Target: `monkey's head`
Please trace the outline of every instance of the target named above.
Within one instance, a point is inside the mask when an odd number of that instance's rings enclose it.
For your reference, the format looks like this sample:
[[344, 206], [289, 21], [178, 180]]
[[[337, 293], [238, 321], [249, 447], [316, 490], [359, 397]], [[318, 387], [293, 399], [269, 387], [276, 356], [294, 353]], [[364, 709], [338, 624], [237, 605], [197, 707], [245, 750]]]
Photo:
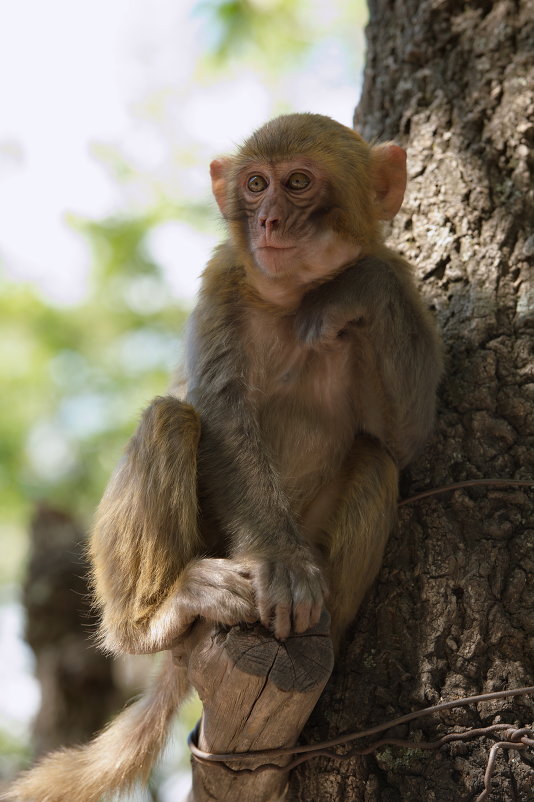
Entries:
[[292, 114], [279, 117], [267, 123], [246, 140], [235, 156], [216, 159], [210, 164], [213, 192], [222, 213], [229, 225], [231, 237], [247, 267], [273, 279], [293, 277], [305, 285], [330, 274], [373, 247], [380, 236], [379, 221], [392, 218], [400, 208], [406, 184], [406, 156], [402, 148], [390, 143], [371, 147], [353, 130], [325, 116], [313, 114]]

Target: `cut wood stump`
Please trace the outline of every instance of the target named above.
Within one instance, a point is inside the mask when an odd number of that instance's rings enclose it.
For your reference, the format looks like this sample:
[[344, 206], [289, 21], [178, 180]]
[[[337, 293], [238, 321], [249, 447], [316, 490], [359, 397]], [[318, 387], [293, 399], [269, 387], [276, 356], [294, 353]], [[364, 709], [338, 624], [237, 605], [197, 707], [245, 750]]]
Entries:
[[[325, 611], [318, 626], [299, 636], [291, 636], [283, 642], [277, 641], [272, 634], [260, 625], [218, 630], [203, 625], [196, 634], [189, 660], [189, 676], [203, 703], [203, 715], [198, 729], [196, 745], [205, 752], [223, 754], [254, 751], [295, 745], [302, 729], [317, 701], [333, 669], [333, 651], [329, 633], [329, 617]], [[252, 769], [264, 762], [287, 765], [292, 756], [286, 755], [268, 761], [256, 759], [230, 760], [226, 763], [209, 763], [193, 758], [193, 784], [189, 802], [273, 802], [283, 799], [288, 778], [288, 773], [270, 769], [255, 773], [231, 773], [224, 767]]]

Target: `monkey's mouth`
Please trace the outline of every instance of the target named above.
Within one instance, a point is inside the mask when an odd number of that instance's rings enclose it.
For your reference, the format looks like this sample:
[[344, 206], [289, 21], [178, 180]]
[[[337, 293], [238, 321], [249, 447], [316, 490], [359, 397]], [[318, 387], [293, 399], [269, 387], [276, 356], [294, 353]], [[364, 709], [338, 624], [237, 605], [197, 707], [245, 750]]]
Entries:
[[297, 245], [285, 245], [278, 243], [272, 244], [273, 243], [258, 245], [254, 248], [254, 256], [256, 264], [264, 274], [273, 276], [286, 274], [291, 265], [294, 260], [294, 254], [297, 249]]
[[293, 250], [297, 247], [293, 245], [269, 244], [264, 245], [256, 246], [256, 250], [265, 252], [266, 251], [282, 251]]

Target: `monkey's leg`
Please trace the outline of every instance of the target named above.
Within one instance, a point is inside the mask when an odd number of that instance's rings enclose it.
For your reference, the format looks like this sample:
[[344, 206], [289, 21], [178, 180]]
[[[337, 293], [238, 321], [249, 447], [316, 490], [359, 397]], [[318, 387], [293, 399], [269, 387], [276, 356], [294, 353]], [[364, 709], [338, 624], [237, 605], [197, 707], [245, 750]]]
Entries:
[[394, 460], [378, 441], [366, 436], [359, 436], [356, 441], [347, 465], [342, 494], [326, 527], [326, 538], [319, 544], [325, 559], [329, 591], [327, 604], [332, 620], [331, 629], [333, 642], [336, 649], [346, 629], [354, 618], [366, 592], [378, 573], [381, 563], [385, 546], [396, 517], [398, 489], [398, 469]]
[[169, 648], [185, 633], [198, 615], [227, 625], [255, 618], [253, 589], [245, 567], [238, 560], [202, 559], [203, 555], [215, 552], [202, 540], [198, 525], [197, 456], [200, 433], [200, 420], [194, 408], [172, 397], [155, 399], [144, 413], [137, 431], [129, 443], [124, 457], [107, 489], [98, 511], [91, 546], [95, 589], [102, 611], [101, 642], [109, 651], [137, 653], [153, 652]]

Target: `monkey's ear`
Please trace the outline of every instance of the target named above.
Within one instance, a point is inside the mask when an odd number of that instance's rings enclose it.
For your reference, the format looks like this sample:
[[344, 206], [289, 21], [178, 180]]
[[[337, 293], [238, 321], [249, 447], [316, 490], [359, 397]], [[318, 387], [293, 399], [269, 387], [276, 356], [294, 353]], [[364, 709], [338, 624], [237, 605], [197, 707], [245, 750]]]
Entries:
[[212, 191], [221, 212], [224, 217], [226, 215], [227, 197], [226, 193], [227, 177], [229, 169], [232, 163], [232, 159], [228, 157], [220, 157], [212, 161], [210, 165], [210, 172], [212, 184]]
[[391, 143], [387, 143], [373, 147], [371, 153], [371, 172], [372, 186], [376, 199], [379, 219], [387, 220], [393, 218], [399, 210], [403, 200], [407, 182], [406, 153], [403, 148]]

